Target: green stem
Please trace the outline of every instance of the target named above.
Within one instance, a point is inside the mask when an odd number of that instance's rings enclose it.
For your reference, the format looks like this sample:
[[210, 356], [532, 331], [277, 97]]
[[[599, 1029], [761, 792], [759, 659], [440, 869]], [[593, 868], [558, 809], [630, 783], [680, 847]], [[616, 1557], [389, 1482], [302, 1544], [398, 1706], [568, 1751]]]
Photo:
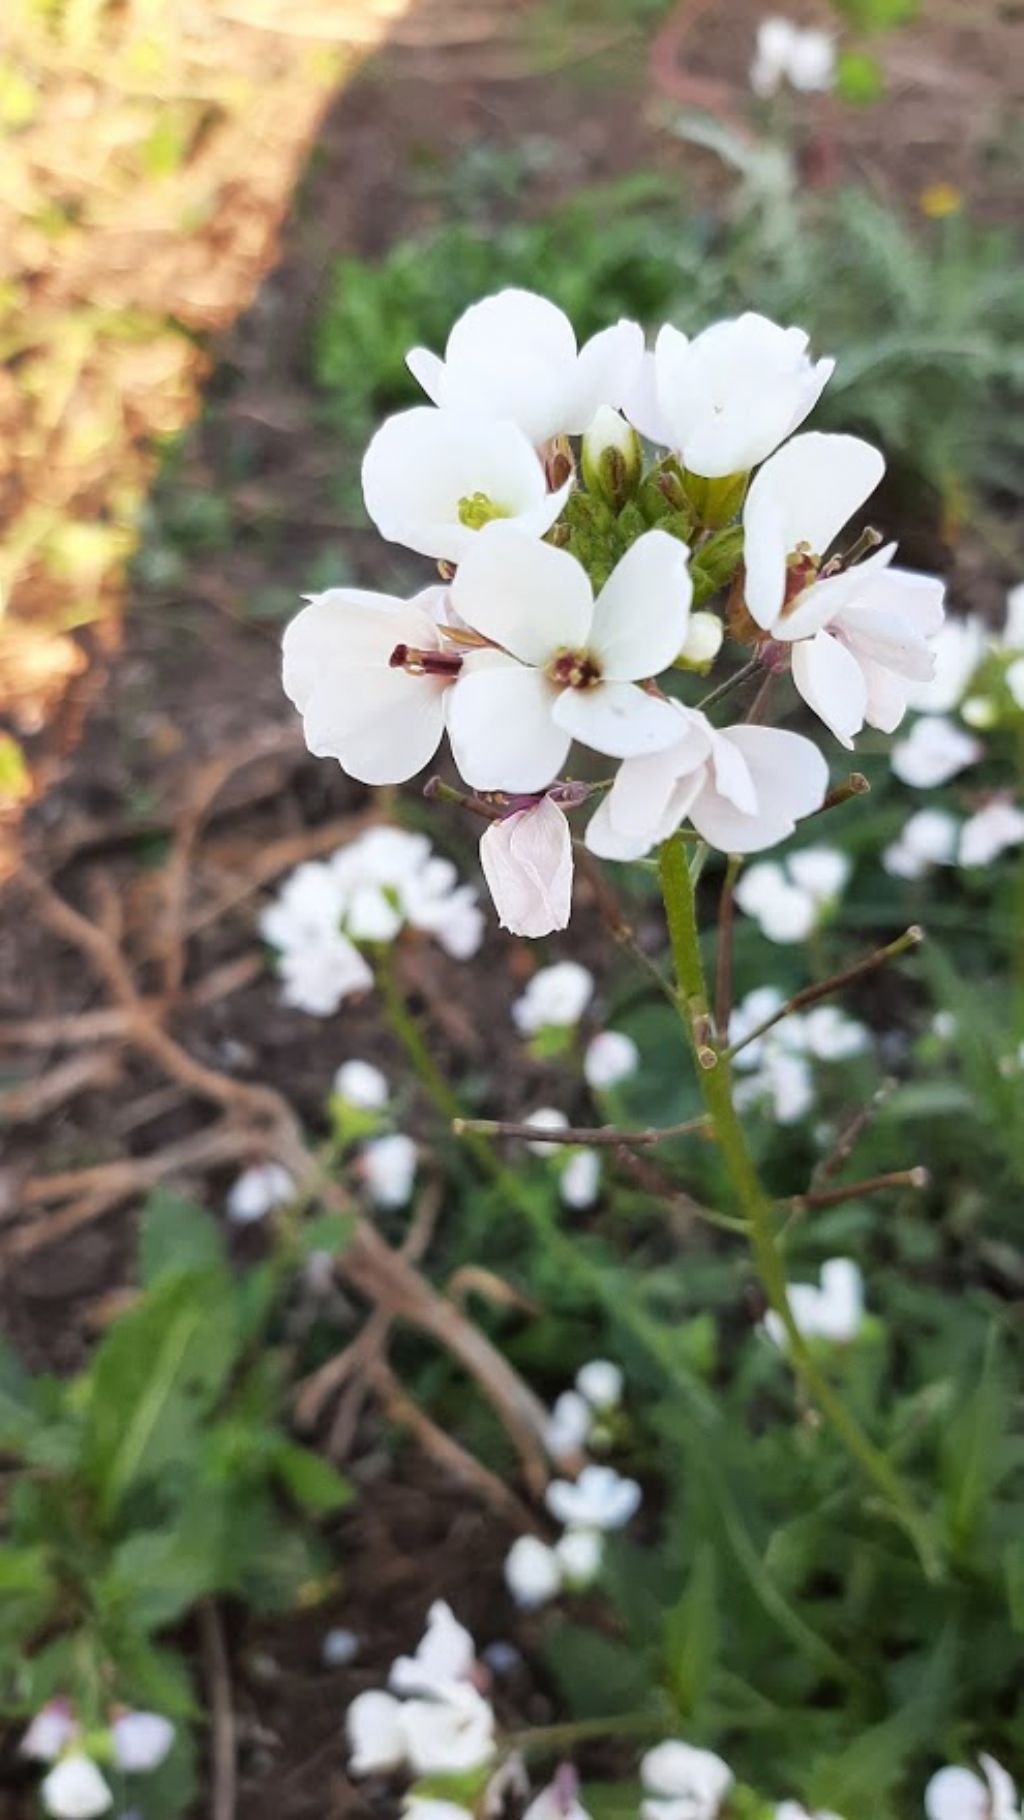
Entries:
[[777, 1241], [770, 1198], [761, 1184], [735, 1108], [728, 1055], [719, 1053], [710, 1067], [702, 1034], [710, 1018], [697, 923], [694, 888], [684, 845], [673, 836], [659, 851], [660, 878], [678, 986], [679, 1009], [694, 1044], [700, 1088], [734, 1192], [748, 1223], [753, 1258], [768, 1301], [778, 1316], [786, 1334], [788, 1356], [805, 1389], [884, 1498], [914, 1544], [928, 1578], [939, 1578], [941, 1567], [930, 1528], [892, 1463], [867, 1435], [820, 1368], [797, 1325], [789, 1302], [784, 1263]]

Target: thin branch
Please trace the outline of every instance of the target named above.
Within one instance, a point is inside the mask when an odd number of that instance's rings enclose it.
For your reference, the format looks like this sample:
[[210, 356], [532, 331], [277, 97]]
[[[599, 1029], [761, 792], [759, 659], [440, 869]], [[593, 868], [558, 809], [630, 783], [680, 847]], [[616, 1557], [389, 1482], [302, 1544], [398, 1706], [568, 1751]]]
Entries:
[[432, 1421], [405, 1391], [389, 1366], [381, 1359], [371, 1368], [371, 1380], [392, 1420], [409, 1430], [421, 1448], [437, 1460], [448, 1473], [478, 1494], [504, 1517], [512, 1520], [519, 1530], [535, 1530], [535, 1521], [521, 1501], [499, 1478]]
[[914, 924], [891, 943], [873, 952], [827, 979], [800, 990], [789, 999], [772, 1015], [764, 1020], [739, 1041], [721, 1052], [723, 1059], [730, 1061], [739, 1053], [789, 1016], [843, 989], [848, 985], [876, 971], [890, 961], [919, 945], [924, 939], [924, 931]]
[[623, 948], [650, 978], [663, 997], [676, 1009], [677, 1005], [674, 987], [655, 962], [640, 946], [634, 929], [625, 914], [619, 900], [594, 856], [580, 843], [573, 842], [577, 866], [590, 885], [609, 934], [619, 947]]
[[833, 1149], [819, 1160], [811, 1176], [808, 1192], [815, 1192], [821, 1184], [837, 1174], [850, 1157], [863, 1135], [895, 1089], [896, 1081], [889, 1079], [883, 1081], [866, 1105], [858, 1109], [840, 1131]]
[[97, 1049], [70, 1058], [32, 1081], [0, 1092], [0, 1124], [31, 1123], [47, 1115], [90, 1088], [110, 1085], [117, 1077], [120, 1070], [116, 1052], [108, 1049]]
[[199, 1607], [200, 1638], [210, 1716], [212, 1769], [209, 1820], [234, 1820], [237, 1796], [236, 1732], [229, 1662], [220, 1614], [214, 1602], [207, 1598]]
[[755, 657], [745, 664], [729, 678], [701, 698], [697, 705], [699, 711], [704, 711], [723, 700], [736, 689], [759, 674], [763, 668], [759, 657]]
[[815, 816], [824, 814], [857, 797], [869, 794], [871, 790], [870, 782], [863, 774], [855, 772], [848, 775], [846, 780], [827, 794], [818, 810], [812, 812], [811, 820]]
[[719, 901], [714, 1018], [718, 1041], [726, 1042], [732, 1005], [733, 987], [733, 944], [735, 913], [734, 889], [743, 862], [742, 855], [729, 855]]
[[563, 1145], [585, 1145], [599, 1147], [647, 1147], [705, 1130], [709, 1122], [705, 1114], [675, 1125], [661, 1128], [651, 1127], [631, 1130], [609, 1125], [594, 1127], [552, 1127], [528, 1122], [519, 1123], [498, 1120], [455, 1118], [450, 1122], [454, 1136], [475, 1135], [488, 1138], [496, 1137]]
[[618, 1159], [624, 1169], [646, 1193], [667, 1203], [681, 1215], [690, 1227], [696, 1220], [730, 1232], [747, 1233], [749, 1228], [745, 1219], [720, 1213], [706, 1207], [653, 1165], [647, 1157], [642, 1157], [627, 1149], [622, 1149]]
[[798, 1214], [808, 1211], [830, 1208], [858, 1198], [890, 1189], [909, 1188], [920, 1190], [928, 1186], [931, 1178], [928, 1169], [921, 1165], [907, 1169], [880, 1173], [860, 1181], [826, 1190], [815, 1190], [790, 1198], [788, 1205], [791, 1211]]

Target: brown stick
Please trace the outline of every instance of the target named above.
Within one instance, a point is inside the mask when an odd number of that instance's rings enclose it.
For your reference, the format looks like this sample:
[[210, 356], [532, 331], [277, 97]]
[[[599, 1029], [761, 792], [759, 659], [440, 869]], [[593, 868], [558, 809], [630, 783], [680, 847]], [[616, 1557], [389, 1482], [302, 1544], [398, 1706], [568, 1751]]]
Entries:
[[796, 1213], [833, 1207], [857, 1198], [891, 1189], [905, 1188], [922, 1189], [929, 1184], [930, 1176], [927, 1168], [917, 1166], [908, 1169], [881, 1173], [854, 1183], [838, 1186], [832, 1189], [811, 1191], [791, 1198], [788, 1204], [791, 1210]]
[[477, 1493], [504, 1517], [513, 1521], [520, 1530], [537, 1531], [535, 1519], [513, 1492], [493, 1473], [436, 1425], [408, 1395], [384, 1360], [378, 1360], [372, 1368], [372, 1381], [392, 1419], [410, 1431], [419, 1445], [455, 1478]]
[[117, 1078], [119, 1067], [116, 1052], [106, 1049], [98, 1049], [73, 1057], [34, 1080], [0, 1093], [0, 1124], [31, 1123], [43, 1117], [90, 1088], [109, 1085]]
[[219, 1612], [213, 1600], [207, 1599], [199, 1607], [200, 1637], [210, 1714], [212, 1771], [210, 1801], [210, 1820], [235, 1820], [237, 1791], [236, 1735], [229, 1660]]
[[650, 1127], [633, 1130], [612, 1126], [588, 1127], [549, 1127], [528, 1122], [520, 1123], [493, 1120], [456, 1118], [450, 1128], [455, 1136], [474, 1135], [550, 1143], [554, 1145], [588, 1145], [598, 1147], [647, 1147], [705, 1130], [708, 1124], [707, 1115], [701, 1115], [676, 1125], [662, 1128]]
[[872, 973], [892, 960], [920, 944], [924, 939], [924, 931], [914, 924], [891, 943], [872, 952], [847, 968], [826, 979], [798, 991], [775, 1013], [753, 1029], [740, 1041], [722, 1051], [725, 1060], [730, 1060], [789, 1016], [843, 989], [848, 985]]

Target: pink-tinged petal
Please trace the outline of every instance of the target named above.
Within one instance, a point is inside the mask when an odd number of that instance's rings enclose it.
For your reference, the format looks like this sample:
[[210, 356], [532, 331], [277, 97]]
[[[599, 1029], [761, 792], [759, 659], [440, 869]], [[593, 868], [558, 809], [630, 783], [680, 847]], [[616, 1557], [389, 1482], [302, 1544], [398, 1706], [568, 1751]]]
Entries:
[[820, 631], [814, 638], [802, 641], [793, 647], [792, 672], [794, 684], [805, 701], [846, 747], [852, 747], [853, 737], [863, 727], [867, 702], [867, 688], [862, 670], [856, 658], [841, 642], [826, 631]]
[[639, 837], [649, 846], [653, 838], [652, 830], [658, 827], [681, 780], [697, 773], [711, 752], [710, 730], [702, 715], [675, 704], [681, 737], [670, 747], [660, 752], [626, 760], [619, 768], [608, 797], [611, 819], [617, 831], [626, 836]]
[[508, 519], [523, 524], [533, 535], [543, 535], [560, 511], [559, 495], [548, 495], [543, 467], [527, 437], [514, 422], [421, 406], [389, 417], [374, 435], [363, 459], [362, 482], [367, 512], [383, 536], [428, 556], [460, 560], [480, 533], [460, 523], [460, 501], [481, 493]]
[[546, 795], [537, 805], [490, 824], [480, 841], [480, 859], [501, 926], [518, 935], [536, 939], [566, 927], [570, 919], [573, 871], [572, 835], [565, 813]]
[[743, 815], [756, 813], [758, 800], [755, 784], [741, 749], [729, 736], [711, 729], [711, 767], [715, 791]]
[[425, 348], [418, 347], [409, 351], [406, 357], [406, 366], [423, 390], [435, 405], [440, 405], [443, 401], [445, 376], [445, 364], [437, 355]]
[[773, 636], [780, 641], [788, 642], [811, 637], [835, 618], [873, 583], [888, 567], [895, 553], [896, 545], [891, 543], [851, 569], [812, 583], [787, 608], [772, 627]]
[[611, 681], [635, 681], [657, 675], [676, 659], [685, 640], [692, 592], [687, 546], [663, 531], [652, 529], [641, 535], [620, 560], [595, 603], [590, 645], [601, 657], [603, 674]]
[[632, 392], [644, 355], [643, 331], [637, 323], [624, 319], [591, 337], [581, 348], [563, 403], [558, 431], [568, 435], [583, 434], [601, 405], [619, 407]]
[[911, 681], [926, 682], [933, 676], [935, 664], [934, 655], [926, 641], [902, 615], [881, 604], [873, 606], [862, 604], [859, 599], [831, 622], [830, 629], [863, 661], [872, 661]]
[[798, 819], [820, 808], [828, 786], [828, 768], [821, 754], [811, 741], [780, 729], [741, 725], [725, 729], [720, 736], [737, 746], [755, 783], [758, 807], [754, 815], [743, 814], [715, 790], [711, 775], [689, 810], [689, 818], [704, 840], [722, 851], [741, 853], [760, 851], [791, 835]]
[[588, 689], [564, 689], [553, 707], [554, 719], [565, 731], [593, 750], [612, 757], [628, 758], [663, 750], [678, 738], [678, 722], [671, 703], [648, 694], [632, 682], [607, 682]]
[[475, 789], [531, 792], [544, 789], [560, 772], [571, 744], [569, 733], [557, 725], [551, 712], [560, 697], [542, 673], [498, 652], [487, 652], [468, 656], [458, 679], [447, 695], [447, 726], [456, 764], [464, 780]]
[[587, 645], [594, 611], [593, 594], [585, 570], [571, 554], [532, 538], [504, 523], [494, 522], [477, 533], [450, 586], [453, 609], [466, 624], [525, 663], [544, 666], [558, 649], [579, 649]]
[[904, 718], [907, 706], [906, 684], [902, 678], [891, 670], [857, 654], [867, 693], [864, 716], [865, 723], [887, 734], [895, 731]]

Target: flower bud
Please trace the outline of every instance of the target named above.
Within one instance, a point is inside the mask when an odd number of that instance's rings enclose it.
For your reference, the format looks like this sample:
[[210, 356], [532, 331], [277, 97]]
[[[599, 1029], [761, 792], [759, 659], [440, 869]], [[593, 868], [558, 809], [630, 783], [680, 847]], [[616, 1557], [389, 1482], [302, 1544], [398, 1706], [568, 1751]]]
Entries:
[[581, 456], [582, 473], [587, 488], [602, 499], [617, 514], [636, 490], [642, 471], [642, 450], [639, 435], [618, 412], [606, 404], [599, 408], [583, 438]]
[[562, 809], [547, 795], [536, 804], [490, 824], [480, 841], [480, 862], [502, 926], [517, 935], [537, 938], [567, 927], [570, 918], [573, 869], [571, 835], [568, 821]]
[[114, 1803], [111, 1791], [96, 1764], [82, 1753], [74, 1752], [61, 1758], [42, 1783], [40, 1791], [43, 1808], [57, 1820], [93, 1820], [110, 1809]]
[[703, 674], [709, 670], [720, 650], [724, 639], [724, 631], [721, 621], [714, 613], [698, 611], [690, 615], [685, 642], [677, 662], [679, 667]]

